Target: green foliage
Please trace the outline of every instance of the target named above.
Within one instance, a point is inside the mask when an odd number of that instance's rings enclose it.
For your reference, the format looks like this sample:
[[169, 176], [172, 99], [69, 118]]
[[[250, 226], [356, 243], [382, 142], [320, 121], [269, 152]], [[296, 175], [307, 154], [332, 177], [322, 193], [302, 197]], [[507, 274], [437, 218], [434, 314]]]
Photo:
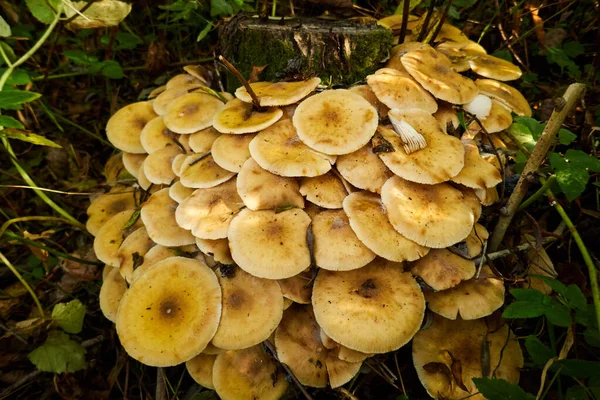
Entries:
[[11, 28], [2, 16], [0, 16], [0, 37], [6, 37], [11, 36]]
[[525, 340], [525, 347], [535, 366], [539, 368], [543, 368], [547, 361], [556, 356], [555, 352], [548, 347], [537, 337], [533, 335], [529, 335]]
[[0, 109], [5, 109], [16, 110], [21, 109], [22, 105], [25, 103], [31, 102], [41, 97], [41, 94], [33, 92], [18, 90], [6, 90], [6, 89], [0, 92]]
[[578, 41], [571, 41], [563, 44], [562, 47], [554, 47], [546, 50], [546, 55], [547, 61], [551, 64], [555, 64], [559, 66], [564, 73], [565, 68], [567, 72], [571, 77], [578, 79], [581, 77], [581, 71], [574, 59], [584, 53], [585, 49]]
[[12, 117], [4, 115], [0, 115], [0, 126], [8, 128], [23, 129], [24, 127], [21, 122], [17, 120]]
[[25, 2], [32, 15], [41, 22], [47, 24], [51, 23], [55, 17], [58, 8], [61, 3], [61, 0], [25, 0]]
[[473, 378], [473, 382], [482, 395], [489, 400], [535, 400], [536, 397], [526, 392], [517, 385], [509, 383], [509, 382], [503, 379]]
[[[43, 136], [21, 129], [8, 128], [0, 131], [0, 137], [5, 137], [10, 139], [14, 139], [30, 143], [37, 145], [45, 146], [57, 148], [61, 148], [62, 146], [48, 139]], [[20, 124], [19, 122], [13, 119], [16, 122]]]
[[78, 343], [70, 339], [68, 335], [61, 331], [51, 331], [43, 345], [37, 348], [29, 354], [28, 358], [36, 367], [40, 371], [56, 373], [73, 372], [86, 368], [85, 353], [85, 349]]
[[93, 74], [97, 73], [101, 73], [108, 78], [113, 79], [121, 79], [124, 75], [121, 65], [116, 60], [105, 60], [101, 61], [95, 56], [91, 56], [81, 50], [68, 50], [64, 52], [64, 56], [66, 57], [74, 63], [81, 66], [87, 67], [89, 73]]
[[81, 332], [85, 315], [87, 310], [80, 300], [76, 299], [66, 303], [60, 303], [55, 305], [52, 312], [52, 318], [66, 333], [77, 334]]

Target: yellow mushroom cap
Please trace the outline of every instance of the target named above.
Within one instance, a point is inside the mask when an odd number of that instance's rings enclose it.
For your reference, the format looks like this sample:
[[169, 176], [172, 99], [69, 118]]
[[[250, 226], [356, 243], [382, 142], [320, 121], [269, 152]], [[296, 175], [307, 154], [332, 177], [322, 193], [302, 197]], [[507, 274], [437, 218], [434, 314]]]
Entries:
[[167, 108], [171, 102], [177, 98], [182, 96], [188, 93], [188, 88], [171, 88], [173, 89], [168, 89], [160, 93], [152, 102], [153, 108], [156, 114], [162, 116], [167, 113]]
[[489, 233], [483, 225], [476, 223], [472, 231], [466, 239], [467, 254], [471, 259], [481, 254], [485, 242], [489, 237]]
[[174, 144], [173, 137], [177, 137], [179, 136], [168, 129], [164, 123], [162, 116], [158, 116], [148, 122], [141, 131], [140, 140], [145, 152], [150, 154], [168, 145]]
[[127, 285], [125, 280], [121, 275], [118, 268], [109, 267], [110, 271], [107, 277], [103, 280], [99, 295], [99, 302], [100, 308], [104, 316], [109, 320], [114, 323], [116, 319], [118, 308], [122, 298], [127, 289]]
[[497, 101], [518, 115], [523, 116], [531, 116], [532, 114], [531, 108], [529, 104], [522, 94], [516, 89], [506, 84], [490, 79], [477, 79], [475, 82], [481, 93]]
[[327, 174], [314, 177], [306, 177], [301, 179], [300, 192], [309, 201], [321, 207], [331, 209], [338, 209], [342, 207], [342, 202], [348, 193], [342, 181], [332, 172], [325, 173]]
[[168, 258], [176, 256], [176, 249], [167, 247], [160, 245], [155, 245], [144, 255], [142, 264], [133, 270], [132, 279], [134, 281], [136, 280], [152, 266], [155, 264]]
[[184, 362], [198, 355], [206, 346], [215, 334], [221, 314], [221, 289], [213, 271], [205, 265], [195, 260], [181, 257], [172, 257], [155, 264], [136, 280], [126, 292], [121, 302], [117, 316], [116, 327], [120, 342], [131, 357], [147, 365], [156, 366], [173, 366]]
[[311, 228], [314, 239], [314, 254], [316, 265], [321, 268], [336, 271], [347, 271], [363, 267], [374, 259], [376, 255], [361, 242], [351, 228], [347, 217], [343, 210], [327, 210], [318, 214], [313, 218]]
[[211, 154], [194, 154], [189, 155], [183, 162], [180, 171], [180, 180], [183, 185], [190, 188], [211, 188], [229, 180], [235, 175], [235, 173], [222, 168], [217, 164]]
[[434, 98], [415, 81], [408, 73], [389, 68], [384, 68], [379, 70], [374, 74], [367, 76], [366, 80], [369, 86], [380, 101], [391, 109], [398, 108], [416, 108], [431, 114], [437, 112], [438, 106]]
[[366, 353], [383, 353], [395, 350], [407, 343], [419, 329], [424, 318], [425, 300], [421, 289], [411, 274], [403, 271], [401, 264], [377, 259], [364, 267], [356, 270], [339, 272], [320, 270], [314, 284], [312, 300], [316, 320], [325, 333], [335, 341], [351, 349]]
[[475, 275], [476, 270], [474, 262], [463, 258], [446, 249], [433, 249], [425, 256], [414, 263], [410, 270], [412, 274], [418, 276], [434, 290], [439, 291], [449, 289], [457, 285], [463, 281], [470, 279]]
[[[494, 374], [495, 379], [504, 379], [511, 383], [516, 384], [519, 380], [519, 371], [524, 365], [523, 355], [518, 340], [505, 324], [499, 329], [489, 333], [484, 319], [465, 321], [460, 319], [456, 320], [449, 320], [434, 314], [433, 322], [429, 327], [418, 332], [413, 341], [412, 351], [413, 361], [418, 377], [430, 396], [453, 400], [468, 398], [476, 400], [485, 400], [484, 396], [480, 394], [471, 379], [483, 377], [482, 364], [487, 361], [489, 369], [487, 378]], [[488, 355], [485, 362], [482, 358], [482, 346], [486, 346]], [[460, 388], [456, 381], [457, 376], [468, 391]]]
[[462, 76], [453, 70], [451, 61], [444, 55], [436, 51], [430, 47], [411, 51], [403, 56], [401, 60], [408, 73], [429, 92], [439, 99], [455, 104], [462, 104], [469, 103], [477, 95], [478, 91], [477, 87], [472, 80]]
[[363, 353], [355, 350], [353, 350], [339, 344], [338, 345], [338, 352], [337, 356], [340, 360], [347, 361], [353, 363], [361, 362], [372, 356], [372, 354]]
[[479, 75], [492, 79], [503, 81], [509, 81], [518, 79], [521, 77], [522, 73], [521, 69], [517, 66], [508, 61], [486, 54], [482, 54], [471, 58], [468, 62], [472, 70]]
[[400, 177], [394, 176], [388, 180], [382, 189], [382, 201], [386, 208], [390, 222], [397, 231], [407, 238], [426, 247], [441, 248], [451, 246], [467, 237], [477, 219], [475, 207], [471, 200], [467, 201], [468, 194], [445, 183], [434, 185], [424, 185], [404, 180]]
[[153, 109], [151, 102], [138, 102], [126, 106], [117, 111], [109, 120], [106, 127], [106, 132], [108, 140], [117, 148], [125, 152], [139, 154], [145, 152], [140, 140], [141, 132], [147, 123], [157, 116]]
[[178, 203], [181, 203], [194, 192], [194, 188], [188, 188], [182, 185], [180, 181], [175, 181], [169, 188], [169, 196]]
[[247, 349], [223, 352], [217, 356], [213, 369], [213, 384], [220, 399], [225, 400], [277, 400], [283, 396], [288, 387], [288, 383], [283, 373], [277, 366], [272, 357], [265, 352], [261, 346], [254, 346]]
[[200, 353], [200, 354], [191, 359], [186, 362], [186, 368], [189, 374], [197, 383], [206, 388], [214, 390], [213, 379], [213, 368], [217, 355], [211, 355]]
[[341, 359], [332, 354], [329, 354], [325, 362], [326, 364], [330, 387], [332, 388], [336, 388], [340, 387], [348, 382], [358, 374], [362, 365], [362, 361], [358, 362], [350, 362]]
[[303, 211], [299, 209], [292, 209], [278, 213], [269, 210], [257, 211], [243, 209], [231, 222], [228, 233], [229, 243], [232, 256], [236, 263], [247, 272], [258, 277], [270, 279], [282, 279], [291, 277], [301, 272], [310, 266], [310, 254], [307, 242], [307, 230], [311, 221], [309, 216]]
[[310, 97], [302, 102], [297, 108], [293, 117], [293, 123], [301, 140], [311, 148], [324, 153], [336, 155], [350, 153], [357, 150], [367, 144], [375, 132], [378, 124], [378, 117], [377, 110], [365, 99], [349, 90], [341, 89], [325, 91]]
[[234, 178], [213, 188], [203, 189], [198, 189], [176, 208], [176, 219], [179, 225], [185, 229], [191, 229], [194, 236], [205, 239], [222, 239], [227, 237], [228, 228], [231, 221], [239, 209], [245, 206], [236, 189], [236, 178]]
[[303, 304], [310, 304], [311, 301], [313, 277], [313, 273], [311, 269], [306, 270], [289, 278], [278, 280], [280, 286], [284, 297], [291, 300], [296, 303]]
[[406, 70], [402, 64], [401, 57], [408, 52], [411, 51], [424, 48], [429, 45], [419, 42], [414, 42], [407, 42], [394, 46], [391, 50], [391, 57], [386, 64], [385, 67], [395, 69], [399, 71], [406, 72]]
[[[256, 82], [249, 84], [259, 99], [260, 105], [265, 107], [274, 106], [283, 106], [295, 103], [303, 99], [316, 89], [320, 82], [320, 78], [312, 78], [306, 81], [288, 82]], [[235, 91], [235, 97], [247, 103], [252, 103], [252, 98], [243, 85]]]
[[247, 348], [258, 344], [267, 339], [274, 332], [282, 318], [283, 310], [283, 296], [278, 281], [258, 278], [249, 274], [237, 267], [227, 268], [225, 270], [221, 269], [217, 276], [221, 286], [223, 299], [221, 317], [217, 331], [212, 340], [213, 345], [223, 349], [232, 350]]
[[436, 42], [444, 41], [444, 39], [456, 42], [462, 42], [469, 41], [468, 37], [458, 28], [450, 24], [444, 23], [435, 39]]
[[200, 250], [200, 251], [213, 257], [215, 261], [224, 264], [229, 265], [234, 263], [233, 259], [232, 259], [229, 247], [229, 243], [227, 239], [219, 239], [213, 240], [196, 238], [196, 244]]
[[117, 253], [118, 249], [125, 238], [132, 232], [142, 226], [142, 221], [138, 217], [132, 225], [131, 220], [134, 213], [134, 210], [125, 210], [111, 217], [98, 231], [94, 240], [93, 247], [98, 259], [108, 265], [115, 267], [119, 267], [119, 259]]
[[237, 177], [237, 191], [247, 207], [252, 210], [277, 209], [291, 207], [304, 208], [304, 199], [300, 193], [298, 183], [295, 178], [282, 177], [274, 174], [260, 167], [256, 161], [250, 158], [243, 165]]
[[423, 136], [427, 143], [426, 147], [415, 152], [407, 153], [404, 147], [405, 143], [394, 130], [382, 126], [378, 127], [378, 131], [395, 149], [391, 152], [381, 152], [377, 154], [387, 167], [394, 173], [404, 179], [414, 182], [431, 185], [448, 181], [462, 170], [464, 166], [465, 150], [459, 139], [453, 136], [445, 134], [440, 128], [434, 117], [420, 110], [412, 109], [402, 112], [398, 109], [391, 110], [389, 115], [407, 123]]
[[479, 277], [475, 277], [449, 289], [437, 292], [430, 293], [426, 293], [426, 297], [429, 309], [433, 312], [449, 319], [456, 319], [460, 316], [463, 319], [469, 320], [481, 318], [490, 315], [504, 304], [504, 298], [505, 290], [503, 281], [495, 277], [488, 266], [484, 266]]
[[152, 99], [156, 98], [159, 94], [163, 93], [166, 89], [166, 85], [162, 85], [157, 87], [150, 92], [147, 97], [148, 99]]
[[496, 188], [490, 188], [486, 189], [475, 189], [475, 193], [481, 202], [482, 206], [489, 206], [499, 201], [499, 196], [498, 192]]
[[167, 144], [168, 145], [149, 154], [143, 163], [144, 174], [149, 181], [155, 184], [169, 184], [177, 177], [171, 166], [175, 157], [183, 153], [182, 149], [174, 143]]
[[369, 191], [379, 193], [383, 185], [393, 174], [377, 155], [373, 151], [373, 147], [369, 144], [354, 152], [337, 157], [336, 166], [338, 171], [349, 183], [358, 188]]
[[[496, 100], [492, 100], [492, 106], [489, 115], [485, 118], [481, 119], [480, 121], [487, 133], [493, 133], [500, 132], [508, 128], [512, 123], [512, 116], [509, 110], [499, 102]], [[471, 124], [475, 124], [478, 126], [476, 120]]]
[[224, 106], [226, 107], [215, 115], [212, 123], [214, 128], [221, 133], [232, 134], [241, 134], [257, 132], [265, 129], [277, 122], [283, 116], [283, 111], [279, 108], [268, 108], [264, 110], [255, 110], [253, 104], [244, 102], [238, 99], [233, 99]]
[[181, 246], [195, 243], [193, 235], [187, 230], [180, 227], [176, 221], [175, 213], [178, 203], [169, 197], [169, 189], [165, 188], [153, 193], [142, 207], [140, 215], [147, 230], [148, 234], [153, 241], [164, 246]]
[[374, 194], [366, 192], [354, 192], [346, 197], [343, 203], [344, 212], [348, 215], [351, 227], [359, 239], [370, 249], [379, 256], [389, 260], [398, 262], [405, 261], [413, 261], [422, 257], [428, 253], [429, 249], [407, 239], [395, 230], [389, 221], [380, 197]]
[[202, 93], [187, 93], [175, 99], [170, 102], [164, 115], [164, 123], [172, 132], [183, 134], [189, 134], [210, 127], [213, 119], [216, 114], [224, 108], [224, 104], [216, 97]]
[[143, 257], [155, 244], [148, 235], [145, 227], [140, 227], [127, 236], [123, 241], [121, 245], [118, 249], [117, 256], [119, 260], [119, 271], [129, 284], [133, 281], [133, 272], [135, 268], [139, 267], [143, 261]]
[[311, 177], [321, 175], [327, 172], [331, 169], [331, 165], [335, 160], [331, 160], [330, 156], [323, 154], [310, 148], [303, 143], [298, 136], [293, 124], [291, 120], [283, 120], [259, 133], [250, 143], [249, 147], [251, 155], [261, 167], [275, 174], [288, 177], [307, 176]]
[[115, 186], [107, 193], [100, 195], [93, 200], [87, 210], [88, 219], [86, 223], [86, 230], [96, 237], [98, 232], [105, 223], [116, 214], [126, 210], [133, 210], [139, 198], [139, 193], [130, 187], [120, 186]]
[[255, 134], [233, 135], [223, 134], [214, 141], [211, 149], [211, 153], [214, 160], [221, 168], [233, 172], [240, 172], [245, 161], [251, 157], [249, 147], [250, 142], [257, 136]]
[[380, 118], [386, 115], [389, 110], [389, 108], [379, 100], [371, 88], [367, 84], [358, 85], [352, 86], [349, 90], [359, 95], [369, 102], [377, 111]]
[[205, 129], [195, 132], [189, 135], [189, 141], [188, 143], [193, 152], [197, 153], [202, 154], [206, 153], [210, 151], [214, 142], [221, 134], [212, 127], [210, 127]]
[[135, 178], [137, 179], [139, 170], [140, 167], [147, 156], [147, 154], [138, 154], [128, 153], [124, 152], [122, 157], [123, 165], [127, 171]]
[[452, 105], [448, 103], [444, 103], [439, 105], [438, 111], [433, 115], [438, 122], [443, 132], [447, 134], [453, 134], [459, 126], [460, 122], [459, 121], [458, 116]]
[[144, 165], [145, 159], [140, 165], [136, 178], [141, 189], [145, 191], [150, 191], [151, 187], [153, 184], [148, 179], [145, 174]]
[[464, 167], [459, 174], [453, 177], [452, 181], [474, 189], [482, 189], [494, 187], [499, 183], [502, 182], [502, 177], [499, 170], [491, 164], [486, 161], [480, 156], [478, 148], [474, 143], [465, 142], [463, 144], [465, 151]]
[[206, 85], [206, 81], [202, 81], [195, 76], [185, 73], [176, 75], [167, 81], [166, 86], [166, 90], [177, 88], [184, 89], [188, 89]]

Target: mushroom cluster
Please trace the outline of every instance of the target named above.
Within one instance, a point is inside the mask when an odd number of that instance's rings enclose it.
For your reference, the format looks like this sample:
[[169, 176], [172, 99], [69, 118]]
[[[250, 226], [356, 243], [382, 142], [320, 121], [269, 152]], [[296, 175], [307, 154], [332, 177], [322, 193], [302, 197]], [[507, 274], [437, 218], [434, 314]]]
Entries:
[[[213, 92], [192, 68], [188, 74], [177, 75], [145, 101], [126, 106], [111, 117], [106, 129], [109, 140], [121, 151], [124, 168], [138, 180], [134, 187], [118, 186], [94, 199], [88, 210], [88, 230], [95, 236], [94, 247], [98, 258], [107, 265], [99, 302], [104, 315], [115, 323], [119, 339], [130, 356], [150, 366], [170, 366], [186, 362], [189, 373], [200, 385], [215, 389], [223, 399], [277, 399], [286, 391], [287, 382], [274, 359], [260, 344], [267, 341], [274, 345], [277, 360], [287, 366], [301, 384], [312, 387], [339, 387], [354, 378], [367, 358], [399, 349], [413, 339], [413, 365], [430, 396], [443, 399], [481, 398], [470, 378], [493, 375], [517, 383], [523, 362], [520, 347], [506, 325], [495, 325], [485, 319], [504, 304], [504, 285], [486, 265], [476, 265], [472, 260], [480, 254], [489, 233], [478, 222], [483, 207], [499, 198], [495, 188], [502, 180], [498, 156], [483, 152], [481, 141], [511, 125], [511, 114], [531, 115], [529, 105], [517, 90], [503, 82], [520, 77], [520, 68], [494, 57], [449, 25], [443, 26], [434, 46], [412, 41], [396, 46], [386, 66], [366, 78], [366, 83], [346, 89], [324, 89], [318, 77], [298, 82], [256, 82], [237, 90], [234, 96]], [[458, 110], [464, 113], [468, 127], [460, 138]], [[426, 308], [433, 313], [432, 322], [422, 329]], [[487, 367], [480, 359], [481, 346], [488, 348]]]

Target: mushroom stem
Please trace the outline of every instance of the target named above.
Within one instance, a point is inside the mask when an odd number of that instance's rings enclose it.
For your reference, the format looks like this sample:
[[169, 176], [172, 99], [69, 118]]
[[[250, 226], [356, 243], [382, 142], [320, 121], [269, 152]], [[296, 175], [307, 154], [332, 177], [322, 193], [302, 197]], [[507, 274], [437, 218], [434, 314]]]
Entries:
[[427, 147], [427, 143], [424, 137], [412, 127], [409, 123], [404, 120], [395, 118], [391, 115], [387, 115], [392, 123], [394, 130], [400, 137], [404, 144], [403, 145], [404, 151], [408, 154], [410, 154], [423, 149]]
[[305, 387], [301, 384], [290, 369], [286, 364], [281, 363], [277, 357], [277, 353], [275, 348], [272, 343], [267, 340], [263, 342], [264, 345], [269, 351], [273, 357], [285, 370], [289, 376], [299, 389], [307, 400], [313, 400], [312, 396], [308, 392]]
[[251, 97], [254, 107], [259, 111], [263, 111], [263, 107], [261, 107], [259, 99], [256, 94], [253, 90], [248, 82], [234, 66], [226, 59], [221, 55], [219, 55], [219, 59], [231, 73], [235, 75], [237, 79], [241, 82]]

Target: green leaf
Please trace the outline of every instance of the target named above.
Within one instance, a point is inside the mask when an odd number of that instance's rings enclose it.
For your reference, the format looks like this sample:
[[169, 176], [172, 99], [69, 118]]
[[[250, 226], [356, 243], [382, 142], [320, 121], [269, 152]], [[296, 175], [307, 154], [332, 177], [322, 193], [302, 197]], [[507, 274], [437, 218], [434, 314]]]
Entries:
[[558, 132], [559, 143], [563, 145], [568, 145], [572, 143], [577, 137], [575, 134], [568, 130], [564, 128], [561, 128]]
[[61, 148], [63, 147], [54, 142], [48, 139], [43, 136], [25, 130], [10, 128], [0, 131], [0, 135], [9, 139], [19, 140], [23, 141], [37, 145], [45, 146], [57, 148]]
[[512, 137], [524, 146], [527, 150], [532, 151], [536, 143], [536, 142], [531, 131], [526, 125], [519, 123], [514, 122], [508, 129], [509, 133], [513, 136]]
[[90, 56], [85, 52], [81, 50], [64, 50], [63, 55], [76, 64], [84, 66], [89, 66], [89, 65], [98, 61], [97, 57]]
[[594, 304], [590, 304], [592, 303], [586, 305], [585, 309], [581, 310], [577, 308], [575, 314], [575, 319], [577, 323], [582, 325], [586, 327], [597, 328], [597, 323], [596, 316]]
[[582, 386], [575, 386], [568, 388], [566, 393], [565, 400], [589, 400], [589, 398], [586, 389]]
[[530, 117], [521, 116], [517, 116], [514, 118], [514, 122], [524, 125], [528, 128], [532, 135], [533, 139], [537, 141], [543, 132], [546, 123], [542, 123]]
[[213, 26], [213, 24], [209, 22], [203, 29], [199, 34], [197, 38], [197, 42], [199, 42], [205, 38], [210, 31]]
[[495, 57], [511, 62], [513, 62], [513, 57], [511, 52], [507, 49], [505, 49], [494, 52], [492, 55]]
[[212, 0], [210, 1], [211, 9], [210, 13], [211, 17], [229, 15], [233, 14], [233, 9], [231, 5], [225, 0]]
[[11, 36], [11, 29], [9, 25], [1, 15], [0, 18], [0, 37], [6, 37]]
[[600, 172], [600, 160], [596, 157], [590, 155], [582, 151], [578, 150], [569, 149], [565, 154], [565, 159], [572, 164], [583, 169], [588, 169], [594, 172]]
[[577, 57], [585, 52], [583, 45], [577, 41], [571, 41], [563, 44], [562, 48], [564, 52], [568, 57], [573, 58]]
[[477, 378], [473, 378], [472, 380], [481, 394], [489, 400], [535, 400], [534, 396], [526, 392], [517, 385], [510, 383], [503, 379]]
[[600, 377], [600, 362], [591, 361], [574, 359], [558, 360], [554, 364], [557, 368], [561, 368], [561, 374], [577, 378], [581, 378]]
[[563, 283], [556, 279], [546, 276], [542, 275], [532, 274], [531, 276], [539, 279], [546, 283], [551, 288], [557, 293], [561, 295], [565, 295], [567, 291], [567, 287]]
[[11, 128], [22, 129], [24, 128], [23, 124], [19, 121], [9, 116], [4, 115], [0, 115], [0, 126], [7, 128]]
[[593, 328], [586, 328], [583, 334], [585, 342], [590, 345], [595, 347], [600, 348], [600, 333], [595, 327]]
[[533, 318], [543, 316], [546, 310], [546, 306], [540, 303], [536, 302], [520, 301], [516, 301], [507, 307], [502, 314], [503, 317], [508, 319], [521, 318]]
[[86, 366], [85, 355], [86, 351], [80, 344], [70, 339], [68, 335], [61, 331], [52, 331], [49, 335], [44, 344], [33, 351], [28, 356], [29, 360], [41, 371], [54, 373], [73, 372], [84, 369]]
[[4, 90], [0, 92], [0, 109], [9, 109], [13, 110], [20, 109], [22, 104], [30, 102], [35, 100], [42, 96], [41, 94], [33, 92], [17, 90]]
[[525, 347], [530, 357], [536, 366], [541, 368], [545, 365], [548, 360], [555, 356], [555, 353], [548, 347], [537, 337], [533, 335], [529, 335], [525, 340]]
[[562, 155], [559, 154], [554, 152], [549, 152], [548, 154], [548, 158], [550, 162], [550, 165], [554, 171], [558, 171], [563, 169], [568, 168], [569, 165]]
[[26, 4], [33, 16], [41, 22], [46, 24], [50, 24], [54, 19], [56, 15], [56, 11], [59, 4], [60, 4], [61, 0], [25, 0]]
[[568, 201], [572, 201], [580, 196], [584, 191], [590, 176], [585, 170], [578, 167], [569, 165], [568, 167], [560, 170], [556, 173], [556, 179], [561, 189], [565, 194]]
[[59, 303], [54, 306], [52, 313], [52, 317], [57, 324], [67, 333], [76, 334], [81, 332], [86, 311], [86, 307], [82, 304], [80, 300], [76, 299], [66, 303]]
[[139, 37], [135, 35], [125, 32], [118, 32], [115, 37], [117, 43], [116, 50], [130, 50], [136, 48], [138, 45], [143, 44], [143, 40]]
[[570, 284], [567, 289], [564, 295], [572, 306], [577, 309], [583, 311], [587, 309], [587, 300], [585, 296], [581, 290], [578, 286], [574, 284]]
[[9, 85], [25, 85], [31, 82], [31, 79], [28, 72], [25, 70], [21, 69], [17, 69], [13, 71], [13, 72], [8, 78], [6, 83]]
[[563, 327], [567, 327], [571, 325], [573, 321], [572, 322], [571, 312], [569, 308], [564, 305], [557, 302], [553, 300], [546, 308], [545, 315], [549, 322], [557, 326]]
[[104, 76], [105, 76], [111, 79], [120, 79], [124, 77], [123, 71], [120, 65], [117, 61], [112, 60], [108, 60], [103, 62], [102, 72]]
[[[0, 47], [2, 47], [6, 57], [11, 63], [15, 61], [17, 58], [11, 46], [7, 43], [3, 41], [0, 42]], [[5, 61], [4, 57], [0, 57], [0, 65], [4, 65]]]
[[510, 292], [517, 300], [522, 301], [536, 302], [541, 303], [545, 296], [543, 293], [537, 290], [533, 289], [526, 288], [522, 289], [518, 288], [519, 289], [511, 289]]

